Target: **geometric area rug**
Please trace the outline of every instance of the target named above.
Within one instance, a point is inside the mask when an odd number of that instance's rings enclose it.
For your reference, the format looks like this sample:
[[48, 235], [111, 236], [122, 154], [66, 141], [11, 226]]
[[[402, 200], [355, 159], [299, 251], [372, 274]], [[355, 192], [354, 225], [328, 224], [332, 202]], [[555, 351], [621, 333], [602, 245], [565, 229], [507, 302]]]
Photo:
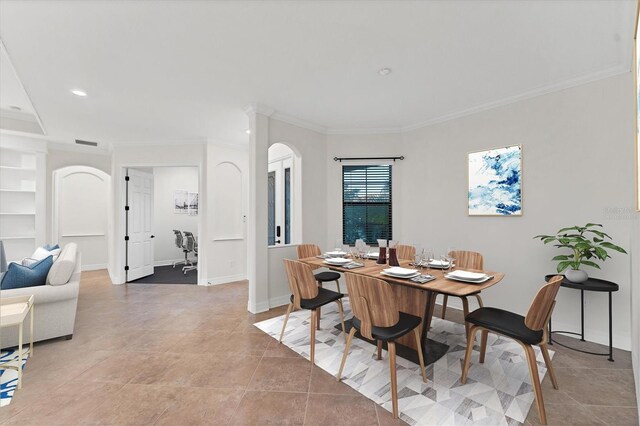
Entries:
[[[444, 356], [426, 368], [427, 383], [423, 383], [418, 364], [397, 356], [398, 405], [400, 418], [411, 425], [516, 425], [523, 424], [535, 398], [531, 384], [525, 353], [520, 345], [514, 341], [494, 334], [489, 334], [484, 364], [478, 362], [479, 348], [477, 344], [472, 355], [467, 384], [461, 384], [460, 379], [466, 344], [464, 325], [433, 317], [429, 338], [448, 345], [450, 349]], [[385, 350], [381, 361], [376, 360], [376, 346], [354, 337], [341, 380], [388, 411], [392, 411], [388, 358]], [[335, 376], [338, 371], [345, 344], [342, 332], [333, 327], [340, 322], [336, 304], [332, 304], [322, 308], [321, 329], [316, 332], [316, 366]], [[310, 311], [301, 310], [291, 313], [282, 343], [309, 360]], [[253, 324], [277, 340], [279, 337], [284, 319], [283, 315]], [[546, 367], [539, 348], [534, 346], [541, 380], [546, 375]], [[348, 299], [344, 298], [345, 319], [349, 319], [351, 315]]]
[[[18, 372], [14, 369], [0, 369], [0, 408], [10, 404], [13, 394], [17, 387], [18, 377]], [[18, 354], [17, 349], [11, 349], [0, 352], [0, 368], [7, 365], [17, 366], [18, 362]], [[28, 346], [23, 348], [22, 370], [24, 369], [28, 356], [27, 354]]]

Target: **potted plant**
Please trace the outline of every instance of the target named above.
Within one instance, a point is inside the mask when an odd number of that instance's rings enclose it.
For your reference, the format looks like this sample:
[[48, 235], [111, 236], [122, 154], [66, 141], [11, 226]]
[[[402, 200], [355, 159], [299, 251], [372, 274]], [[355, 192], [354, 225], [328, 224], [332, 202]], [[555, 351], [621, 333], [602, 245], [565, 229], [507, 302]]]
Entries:
[[558, 262], [557, 269], [558, 273], [565, 271], [564, 274], [567, 279], [573, 282], [585, 282], [588, 278], [587, 273], [580, 266], [589, 266], [600, 269], [600, 267], [596, 261], [604, 261], [611, 257], [606, 250], [612, 250], [626, 254], [627, 252], [622, 248], [607, 240], [611, 240], [610, 236], [600, 230], [593, 228], [602, 228], [602, 224], [588, 223], [584, 226], [575, 226], [563, 228], [557, 231], [556, 235], [537, 235], [533, 239], [539, 239], [546, 244], [555, 242], [554, 247], [570, 249], [571, 254], [562, 254], [555, 256], [552, 260]]

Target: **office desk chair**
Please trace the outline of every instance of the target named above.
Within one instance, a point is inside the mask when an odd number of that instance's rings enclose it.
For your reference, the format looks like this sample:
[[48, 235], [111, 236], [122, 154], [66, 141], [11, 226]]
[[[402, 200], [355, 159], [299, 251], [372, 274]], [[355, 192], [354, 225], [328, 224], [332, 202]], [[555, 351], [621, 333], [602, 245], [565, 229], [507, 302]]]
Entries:
[[173, 267], [174, 269], [176, 265], [182, 264], [186, 266], [194, 264], [188, 259], [189, 250], [187, 250], [183, 236], [181, 231], [177, 230], [173, 230], [175, 237], [175, 246], [183, 250], [184, 256], [184, 260], [182, 261], [174, 262]]
[[[188, 252], [193, 252], [197, 258], [198, 254], [198, 247], [197, 242], [192, 232], [185, 231], [184, 234], [186, 240], [185, 249]], [[197, 270], [197, 260], [194, 264], [190, 262], [190, 265], [187, 265], [182, 268], [184, 274], [186, 275], [187, 272], [193, 270]]]

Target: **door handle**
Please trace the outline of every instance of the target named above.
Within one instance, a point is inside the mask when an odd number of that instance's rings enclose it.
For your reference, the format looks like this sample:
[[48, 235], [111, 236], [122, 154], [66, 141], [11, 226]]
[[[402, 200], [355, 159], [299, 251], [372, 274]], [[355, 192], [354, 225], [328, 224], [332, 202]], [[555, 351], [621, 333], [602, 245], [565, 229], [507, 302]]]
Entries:
[[276, 226], [276, 237], [280, 237], [281, 235], [281, 228], [280, 226]]
[[155, 238], [155, 236], [153, 235], [151, 235], [150, 238]]
[[281, 240], [276, 240], [275, 242], [278, 244], [282, 243], [281, 242]]

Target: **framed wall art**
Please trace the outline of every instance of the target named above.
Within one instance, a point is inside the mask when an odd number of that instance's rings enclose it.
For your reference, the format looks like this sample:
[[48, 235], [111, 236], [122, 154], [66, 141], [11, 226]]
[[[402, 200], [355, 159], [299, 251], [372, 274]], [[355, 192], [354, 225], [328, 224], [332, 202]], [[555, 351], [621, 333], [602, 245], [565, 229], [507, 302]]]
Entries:
[[518, 145], [468, 153], [468, 215], [473, 216], [522, 216], [522, 147]]

